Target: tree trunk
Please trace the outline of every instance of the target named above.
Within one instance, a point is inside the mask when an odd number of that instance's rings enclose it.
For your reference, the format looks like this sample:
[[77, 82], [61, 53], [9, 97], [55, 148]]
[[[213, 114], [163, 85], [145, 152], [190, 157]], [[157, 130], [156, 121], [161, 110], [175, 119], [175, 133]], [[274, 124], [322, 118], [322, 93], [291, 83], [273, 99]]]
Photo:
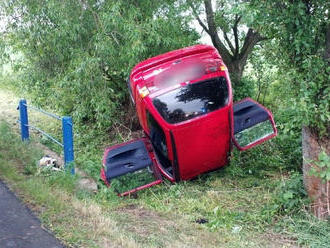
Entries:
[[318, 136], [310, 127], [303, 127], [302, 132], [302, 141], [303, 159], [304, 157], [303, 165], [303, 169], [304, 185], [311, 201], [311, 210], [315, 216], [321, 219], [327, 219], [330, 215], [330, 181], [324, 182], [319, 178], [310, 174], [310, 171], [312, 167], [319, 171], [320, 169], [312, 162], [318, 160], [318, 155], [324, 148], [328, 155], [330, 152], [330, 146], [329, 137], [325, 137], [321, 139]]
[[[321, 219], [329, 218], [330, 214], [330, 181], [322, 182], [320, 178], [310, 175], [310, 170], [313, 166], [316, 170], [320, 170], [312, 161], [318, 161], [318, 156], [322, 149], [325, 149], [325, 151], [329, 156], [330, 152], [330, 128], [328, 125], [328, 131], [326, 136], [321, 139], [318, 136], [310, 127], [303, 127], [302, 132], [302, 146], [304, 162], [303, 163], [304, 185], [311, 201], [311, 209], [315, 216]], [[325, 31], [325, 48], [323, 57], [326, 63], [330, 64], [330, 24], [328, 24]]]
[[225, 63], [228, 69], [232, 83], [233, 83], [233, 85], [237, 86], [241, 80], [243, 73], [243, 72], [246, 62], [244, 64], [244, 61], [240, 60], [232, 60], [234, 61], [226, 62]]
[[[233, 44], [228, 37], [227, 30], [225, 30], [220, 26], [216, 26], [218, 25], [215, 19], [215, 13], [214, 13], [211, 0], [204, 0], [205, 9], [207, 25], [204, 24], [200, 17], [199, 17], [195, 7], [190, 3], [193, 14], [202, 28], [210, 37], [214, 46], [218, 51], [227, 67], [230, 74], [233, 85], [237, 86], [241, 80], [246, 63], [249, 55], [252, 53], [253, 49], [257, 43], [265, 39], [256, 31], [251, 28], [249, 28], [246, 34], [242, 40], [243, 42], [242, 46], [239, 45], [240, 38], [238, 26], [242, 17], [243, 16], [235, 15], [235, 21], [232, 23], [231, 28], [233, 32], [235, 42]], [[218, 33], [220, 29], [224, 35], [225, 43], [221, 40]], [[228, 51], [228, 45], [230, 49]], [[227, 47], [224, 45], [227, 44]]]

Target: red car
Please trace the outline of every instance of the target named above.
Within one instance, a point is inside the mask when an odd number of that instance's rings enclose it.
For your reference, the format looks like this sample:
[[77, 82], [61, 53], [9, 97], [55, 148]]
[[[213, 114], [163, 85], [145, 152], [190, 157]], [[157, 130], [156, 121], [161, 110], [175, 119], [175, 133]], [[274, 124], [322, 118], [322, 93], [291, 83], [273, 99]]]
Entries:
[[155, 179], [147, 184], [137, 186], [124, 192], [118, 192], [121, 196], [130, 194], [136, 191], [162, 182], [163, 176], [172, 182], [191, 179], [205, 172], [213, 171], [226, 165], [232, 148], [232, 143], [236, 145], [239, 150], [246, 150], [275, 136], [277, 132], [271, 112], [258, 103], [248, 98], [233, 104], [232, 89], [228, 71], [219, 54], [214, 47], [206, 45], [197, 45], [173, 51], [151, 58], [139, 63], [133, 68], [128, 83], [129, 92], [135, 105], [139, 120], [146, 137], [107, 148], [104, 154], [101, 176], [102, 180], [109, 186], [112, 180], [130, 174], [134, 177], [138, 171], [147, 168], [153, 173]]

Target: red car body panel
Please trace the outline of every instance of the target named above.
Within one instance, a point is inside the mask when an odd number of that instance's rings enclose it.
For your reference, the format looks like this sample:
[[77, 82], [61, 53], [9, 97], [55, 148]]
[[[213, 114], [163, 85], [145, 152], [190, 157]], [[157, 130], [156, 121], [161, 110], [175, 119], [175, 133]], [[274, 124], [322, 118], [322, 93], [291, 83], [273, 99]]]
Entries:
[[180, 171], [181, 180], [187, 180], [193, 178], [202, 173], [219, 168], [227, 164], [227, 157], [230, 147], [230, 128], [229, 121], [222, 121], [229, 119], [229, 106], [228, 106], [213, 113], [206, 118], [203, 116], [197, 121], [184, 125], [179, 126], [173, 129], [173, 133], [177, 144], [178, 162], [180, 166]]

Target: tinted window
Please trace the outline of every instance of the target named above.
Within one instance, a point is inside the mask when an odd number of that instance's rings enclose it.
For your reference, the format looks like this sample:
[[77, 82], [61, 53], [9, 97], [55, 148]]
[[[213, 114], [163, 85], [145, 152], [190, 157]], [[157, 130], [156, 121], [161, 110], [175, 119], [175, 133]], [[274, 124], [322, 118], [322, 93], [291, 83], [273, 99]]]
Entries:
[[154, 98], [153, 103], [160, 114], [169, 124], [177, 123], [197, 117], [219, 109], [228, 103], [228, 90], [226, 80], [224, 77], [220, 77], [188, 85], [174, 90]]

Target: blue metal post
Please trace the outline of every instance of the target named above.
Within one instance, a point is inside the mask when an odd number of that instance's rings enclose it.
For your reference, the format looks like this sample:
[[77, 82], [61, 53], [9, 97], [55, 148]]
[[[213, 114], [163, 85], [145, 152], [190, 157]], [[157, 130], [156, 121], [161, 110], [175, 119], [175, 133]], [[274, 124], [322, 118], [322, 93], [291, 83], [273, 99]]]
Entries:
[[22, 141], [28, 141], [29, 139], [29, 133], [28, 120], [27, 103], [25, 99], [21, 99], [19, 102], [20, 121], [21, 135]]
[[64, 116], [62, 119], [62, 125], [63, 139], [64, 153], [64, 157], [65, 167], [72, 165], [71, 166], [71, 174], [75, 174], [75, 169], [73, 164], [74, 160], [73, 140], [73, 127], [72, 118], [67, 116]]

